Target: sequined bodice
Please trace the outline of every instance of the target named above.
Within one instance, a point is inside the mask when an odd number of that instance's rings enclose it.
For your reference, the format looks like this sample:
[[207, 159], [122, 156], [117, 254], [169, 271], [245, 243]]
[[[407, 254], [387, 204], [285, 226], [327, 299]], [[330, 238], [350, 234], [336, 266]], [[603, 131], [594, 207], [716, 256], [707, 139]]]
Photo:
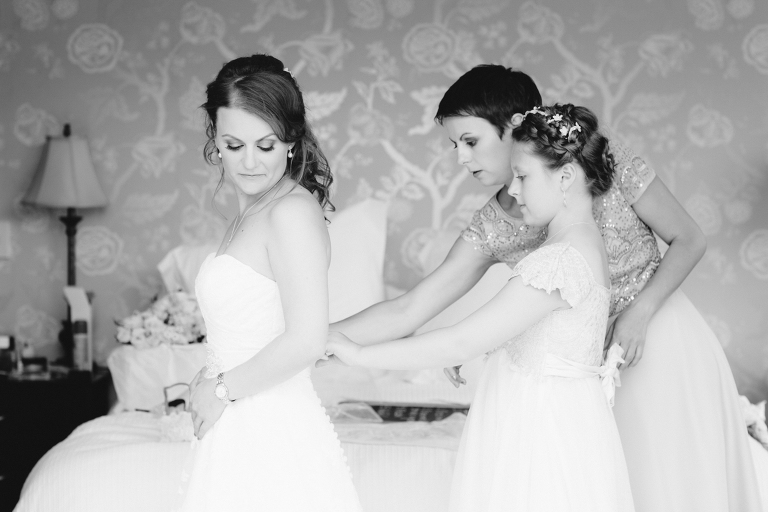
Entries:
[[250, 358], [285, 330], [284, 316], [278, 287], [276, 282], [258, 273], [248, 266], [228, 254], [217, 256], [210, 254], [203, 263], [195, 282], [195, 290], [207, 330], [206, 348], [208, 353], [207, 364], [207, 377], [213, 377], [219, 372], [229, 370]]
[[[594, 201], [593, 215], [601, 231], [608, 254], [611, 283], [611, 316], [620, 313], [637, 295], [656, 270], [661, 258], [656, 240], [651, 230], [637, 215], [632, 207], [655, 176], [655, 172], [639, 157], [626, 147], [612, 141], [610, 146], [616, 162], [614, 181], [608, 192]], [[469, 225], [462, 233], [463, 238], [473, 244], [477, 250], [512, 267], [543, 243], [546, 238], [546, 230], [525, 225], [520, 218], [512, 217], [504, 211], [494, 195], [481, 209], [475, 212]]]
[[552, 312], [504, 345], [512, 366], [521, 371], [537, 374], [542, 372], [547, 353], [578, 363], [594, 366], [601, 365], [604, 340], [608, 317], [610, 290], [596, 282], [591, 269], [581, 254], [568, 243], [558, 243], [541, 247], [524, 258], [514, 267], [512, 277], [520, 276], [525, 284], [549, 292], [558, 290], [563, 299], [567, 301], [572, 308]]

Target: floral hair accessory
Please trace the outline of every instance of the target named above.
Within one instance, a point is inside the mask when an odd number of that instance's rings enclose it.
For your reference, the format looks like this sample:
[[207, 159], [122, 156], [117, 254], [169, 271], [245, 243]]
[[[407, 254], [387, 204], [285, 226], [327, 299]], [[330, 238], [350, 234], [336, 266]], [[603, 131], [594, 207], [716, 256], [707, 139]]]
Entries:
[[283, 71], [288, 73], [294, 80], [295, 78], [292, 72], [286, 67], [285, 66]]
[[547, 118], [546, 123], [555, 127], [562, 139], [568, 142], [571, 142], [571, 136], [574, 131], [581, 133], [583, 128], [576, 122], [570, 123], [560, 113], [556, 113], [550, 116], [546, 111], [542, 110], [538, 107], [534, 107], [534, 108], [525, 112], [522, 119], [524, 119], [530, 114], [538, 114]]

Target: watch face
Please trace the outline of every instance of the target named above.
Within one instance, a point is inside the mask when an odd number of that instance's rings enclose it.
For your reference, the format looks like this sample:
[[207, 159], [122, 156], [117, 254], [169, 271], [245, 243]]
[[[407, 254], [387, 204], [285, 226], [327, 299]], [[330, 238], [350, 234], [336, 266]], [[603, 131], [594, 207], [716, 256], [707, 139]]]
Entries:
[[215, 390], [215, 394], [217, 398], [222, 399], [226, 397], [227, 393], [228, 392], [226, 386], [222, 383], [220, 383], [216, 385]]

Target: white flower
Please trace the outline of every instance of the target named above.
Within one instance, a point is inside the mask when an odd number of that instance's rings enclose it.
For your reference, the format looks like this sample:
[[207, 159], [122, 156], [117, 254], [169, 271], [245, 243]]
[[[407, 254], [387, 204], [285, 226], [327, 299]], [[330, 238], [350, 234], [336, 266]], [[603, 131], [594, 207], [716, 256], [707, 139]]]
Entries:
[[32, 31], [44, 29], [48, 24], [50, 16], [47, 4], [42, 0], [14, 0], [13, 5], [15, 13], [21, 18], [21, 26], [27, 30]]
[[696, 193], [689, 198], [685, 204], [685, 208], [694, 219], [700, 227], [705, 236], [712, 236], [716, 234], [720, 231], [722, 224], [722, 216], [719, 205], [712, 197], [701, 193]]
[[193, 44], [202, 44], [223, 39], [226, 29], [225, 21], [222, 16], [209, 8], [201, 6], [194, 2], [189, 2], [182, 8], [182, 18], [180, 24], [180, 31], [184, 39]]
[[765, 414], [766, 404], [765, 400], [752, 405], [747, 397], [740, 395], [739, 397], [742, 411], [745, 421], [749, 433], [763, 445], [768, 450], [768, 428], [766, 425], [766, 419]]
[[162, 344], [185, 344], [199, 341], [206, 334], [204, 322], [195, 297], [187, 292], [177, 291], [158, 298], [145, 310], [134, 314], [119, 322], [116, 337], [118, 342], [125, 343], [130, 343], [140, 349], [153, 347]]
[[768, 24], [762, 24], [754, 27], [746, 36], [742, 44], [742, 48], [744, 60], [762, 74], [768, 74]]
[[81, 25], [70, 37], [67, 44], [68, 56], [71, 62], [77, 65], [86, 73], [100, 73], [112, 70], [115, 66], [122, 52], [123, 39], [120, 34], [105, 24], [99, 23]]
[[684, 57], [693, 51], [693, 45], [688, 41], [675, 34], [655, 34], [650, 37], [643, 43], [639, 49], [639, 56], [647, 63], [649, 72], [653, 76], [657, 75], [666, 76], [671, 70], [678, 70], [682, 68], [682, 62]]
[[132, 336], [131, 329], [123, 326], [118, 326], [117, 331], [116, 338], [118, 342], [128, 344], [126, 343], [130, 343]]
[[758, 229], [751, 233], [743, 242], [740, 249], [740, 253], [741, 265], [759, 279], [764, 280], [768, 280], [768, 230], [764, 229]]
[[131, 329], [141, 327], [143, 322], [140, 314], [136, 313], [129, 316], [124, 319], [120, 322], [120, 325], [128, 329]]
[[85, 275], [92, 276], [108, 275], [115, 271], [121, 259], [123, 247], [123, 240], [115, 233], [104, 226], [87, 226], [79, 229], [77, 234], [76, 249], [77, 256], [76, 260], [78, 269], [82, 271]]
[[532, 43], [541, 44], [556, 40], [561, 38], [564, 32], [564, 23], [560, 15], [543, 6], [541, 6], [533, 2], [527, 1], [520, 8], [518, 19], [518, 31], [522, 39]]
[[687, 134], [692, 143], [700, 147], [714, 147], [727, 144], [733, 139], [735, 130], [733, 124], [730, 119], [715, 109], [711, 109], [699, 103], [690, 108], [687, 130]]
[[704, 30], [713, 30], [721, 27], [724, 19], [724, 9], [721, 0], [688, 0], [688, 4], [689, 12], [696, 18], [696, 26]]

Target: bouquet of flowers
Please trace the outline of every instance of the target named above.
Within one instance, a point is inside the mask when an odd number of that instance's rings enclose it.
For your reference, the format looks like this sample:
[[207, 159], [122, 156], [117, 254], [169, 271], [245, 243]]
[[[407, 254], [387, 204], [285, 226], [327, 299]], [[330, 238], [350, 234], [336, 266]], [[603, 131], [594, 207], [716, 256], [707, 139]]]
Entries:
[[120, 321], [116, 321], [117, 329], [116, 340], [121, 343], [134, 345], [138, 349], [152, 348], [164, 343], [169, 344], [186, 344], [204, 341], [205, 333], [205, 325], [196, 299], [193, 295], [179, 290], [154, 299], [151, 305], [144, 311], [138, 311]]

